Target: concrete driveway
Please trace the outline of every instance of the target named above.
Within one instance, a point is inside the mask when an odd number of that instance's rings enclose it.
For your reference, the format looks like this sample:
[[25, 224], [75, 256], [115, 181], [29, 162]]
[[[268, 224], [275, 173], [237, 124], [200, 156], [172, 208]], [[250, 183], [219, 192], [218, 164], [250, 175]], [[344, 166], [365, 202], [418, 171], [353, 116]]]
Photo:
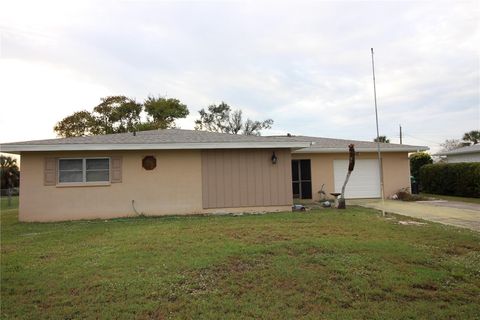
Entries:
[[[385, 200], [384, 211], [412, 217], [450, 225], [467, 228], [480, 232], [480, 205], [462, 202], [444, 201], [427, 201], [407, 202], [395, 200]], [[377, 199], [357, 199], [353, 200], [347, 200], [347, 204], [358, 205], [369, 208], [382, 210], [382, 201]]]

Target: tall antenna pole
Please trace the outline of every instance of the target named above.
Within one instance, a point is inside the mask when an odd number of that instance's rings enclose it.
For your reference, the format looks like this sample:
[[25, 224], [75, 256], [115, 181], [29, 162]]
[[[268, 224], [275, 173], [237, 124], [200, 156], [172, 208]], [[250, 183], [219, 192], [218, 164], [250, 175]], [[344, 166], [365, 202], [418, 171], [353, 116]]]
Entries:
[[373, 81], [374, 95], [375, 111], [376, 121], [377, 143], [377, 151], [378, 157], [379, 173], [381, 194], [382, 204], [382, 215], [385, 216], [384, 203], [384, 187], [383, 178], [382, 161], [380, 147], [379, 131], [378, 116], [377, 104], [376, 85], [375, 78], [374, 55], [374, 51], [372, 47], [371, 49], [372, 67]]
[[402, 142], [402, 127], [403, 126], [399, 125], [400, 133], [400, 144], [404, 144]]

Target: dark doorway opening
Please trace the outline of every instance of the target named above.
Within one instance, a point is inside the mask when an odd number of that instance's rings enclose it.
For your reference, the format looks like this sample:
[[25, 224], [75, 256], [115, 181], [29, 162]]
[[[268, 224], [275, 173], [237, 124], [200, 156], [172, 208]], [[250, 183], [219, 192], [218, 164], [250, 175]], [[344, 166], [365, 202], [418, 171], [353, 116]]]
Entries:
[[311, 169], [311, 164], [310, 160], [292, 160], [292, 183], [293, 197], [301, 199], [312, 199]]

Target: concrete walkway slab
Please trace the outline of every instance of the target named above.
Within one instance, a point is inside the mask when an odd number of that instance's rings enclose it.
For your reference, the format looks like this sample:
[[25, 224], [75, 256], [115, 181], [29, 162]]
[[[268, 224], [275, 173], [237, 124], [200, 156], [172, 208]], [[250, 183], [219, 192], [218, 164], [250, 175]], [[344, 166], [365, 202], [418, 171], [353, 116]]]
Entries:
[[[384, 211], [398, 214], [445, 224], [466, 228], [480, 232], [480, 205], [448, 201], [429, 201], [409, 202], [394, 200], [385, 200]], [[357, 199], [353, 200], [347, 200], [347, 205], [359, 205], [364, 207], [382, 210], [382, 201], [377, 199]]]

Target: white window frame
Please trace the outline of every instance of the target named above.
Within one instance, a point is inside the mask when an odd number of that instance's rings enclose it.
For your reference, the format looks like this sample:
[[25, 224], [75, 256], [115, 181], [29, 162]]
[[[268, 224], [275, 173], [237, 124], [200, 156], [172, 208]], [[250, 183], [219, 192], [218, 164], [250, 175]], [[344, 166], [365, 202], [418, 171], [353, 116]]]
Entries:
[[[111, 157], [73, 157], [71, 158], [58, 158], [57, 165], [57, 185], [62, 186], [68, 186], [89, 185], [109, 185], [111, 182]], [[82, 182], [60, 182], [60, 160], [82, 160]], [[91, 159], [108, 159], [108, 181], [94, 181], [86, 182], [86, 175], [87, 171], [86, 166], [86, 161]]]

